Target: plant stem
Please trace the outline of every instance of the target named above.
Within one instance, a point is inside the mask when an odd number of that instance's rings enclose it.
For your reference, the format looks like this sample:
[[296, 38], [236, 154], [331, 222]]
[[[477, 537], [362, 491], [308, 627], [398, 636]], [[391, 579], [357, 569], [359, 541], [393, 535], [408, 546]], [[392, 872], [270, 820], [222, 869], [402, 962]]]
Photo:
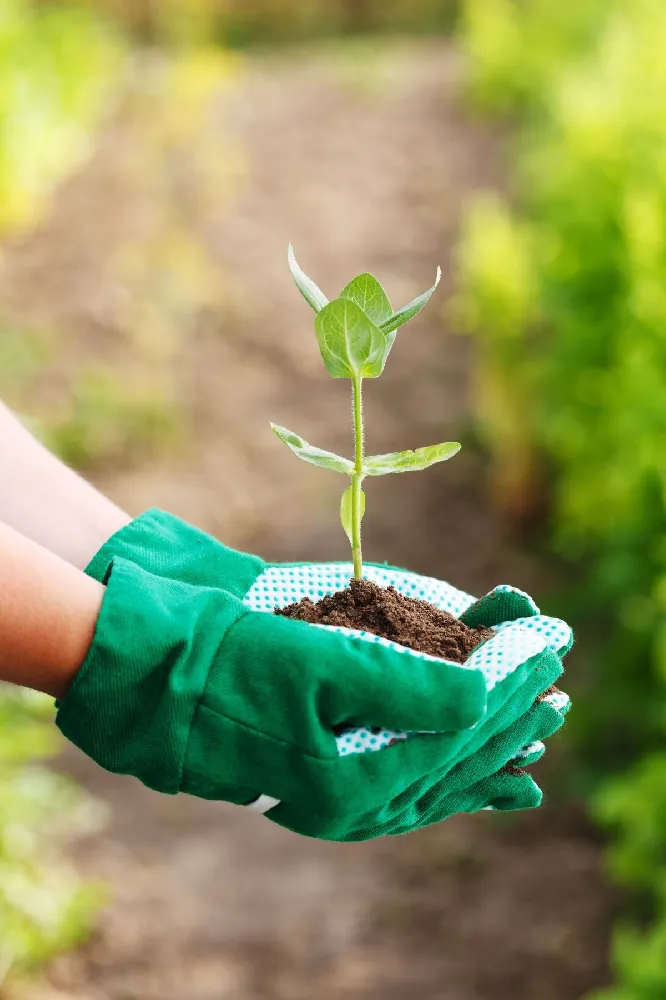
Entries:
[[362, 403], [362, 379], [358, 377], [352, 381], [353, 418], [354, 426], [355, 460], [354, 471], [351, 477], [352, 487], [352, 551], [354, 571], [354, 576], [357, 580], [362, 578], [362, 563], [361, 522], [363, 513], [362, 504], [362, 484], [364, 476], [363, 468], [364, 460], [364, 445]]

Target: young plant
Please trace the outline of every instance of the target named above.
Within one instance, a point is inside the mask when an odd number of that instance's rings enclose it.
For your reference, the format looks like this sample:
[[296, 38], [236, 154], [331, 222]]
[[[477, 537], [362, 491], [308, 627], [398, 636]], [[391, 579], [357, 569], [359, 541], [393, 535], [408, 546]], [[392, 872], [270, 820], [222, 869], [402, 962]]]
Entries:
[[365, 456], [362, 393], [364, 378], [377, 378], [381, 374], [399, 328], [415, 316], [428, 301], [439, 283], [442, 271], [438, 268], [434, 286], [394, 313], [386, 292], [377, 279], [367, 272], [357, 276], [343, 290], [338, 298], [329, 302], [318, 286], [300, 269], [290, 244], [288, 255], [290, 269], [296, 284], [303, 296], [316, 313], [315, 330], [323, 362], [332, 378], [348, 378], [351, 382], [354, 441], [354, 461], [313, 446], [286, 428], [271, 424], [273, 431], [299, 458], [311, 464], [349, 476], [351, 483], [342, 495], [340, 520], [351, 545], [355, 579], [362, 578], [361, 522], [365, 511], [365, 495], [361, 485], [366, 477], [421, 470], [452, 457], [461, 449], [458, 443], [450, 442], [399, 452], [373, 456]]

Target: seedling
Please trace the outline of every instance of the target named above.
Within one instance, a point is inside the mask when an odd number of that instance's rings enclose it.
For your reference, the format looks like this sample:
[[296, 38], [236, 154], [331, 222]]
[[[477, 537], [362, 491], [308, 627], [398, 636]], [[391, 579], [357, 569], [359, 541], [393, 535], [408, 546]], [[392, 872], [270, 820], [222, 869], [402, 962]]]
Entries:
[[386, 292], [376, 278], [367, 272], [357, 276], [343, 290], [338, 298], [330, 302], [319, 288], [300, 268], [291, 245], [287, 256], [294, 281], [305, 299], [316, 313], [315, 330], [322, 358], [332, 378], [346, 378], [351, 381], [354, 442], [354, 461], [313, 446], [296, 434], [283, 427], [271, 424], [273, 431], [297, 457], [311, 464], [349, 476], [351, 485], [342, 494], [340, 517], [351, 546], [355, 579], [363, 576], [361, 524], [365, 509], [365, 496], [362, 486], [365, 477], [423, 470], [434, 464], [449, 459], [459, 451], [461, 444], [450, 442], [399, 452], [373, 456], [365, 456], [362, 393], [363, 379], [380, 377], [399, 329], [417, 314], [427, 303], [440, 281], [441, 271], [438, 267], [435, 285], [394, 313]]

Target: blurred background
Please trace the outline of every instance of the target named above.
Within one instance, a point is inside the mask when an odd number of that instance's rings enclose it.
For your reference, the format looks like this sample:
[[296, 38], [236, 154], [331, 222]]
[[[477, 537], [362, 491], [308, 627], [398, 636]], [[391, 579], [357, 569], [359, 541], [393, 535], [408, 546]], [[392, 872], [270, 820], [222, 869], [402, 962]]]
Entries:
[[346, 558], [335, 479], [290, 459], [269, 432], [268, 420], [286, 424], [324, 448], [345, 449], [349, 438], [347, 389], [326, 376], [306, 311], [285, 266], [289, 239], [305, 268], [331, 296], [358, 271], [372, 270], [397, 302], [427, 288], [440, 262], [445, 288], [399, 340], [384, 377], [367, 392], [367, 433], [377, 453], [458, 436], [466, 445], [459, 459], [418, 476], [388, 477], [370, 492], [365, 526], [367, 556], [444, 578], [474, 593], [507, 581], [531, 591], [545, 611], [569, 619], [579, 636], [566, 679], [576, 708], [535, 775], [546, 790], [546, 807], [530, 815], [461, 817], [410, 837], [349, 846], [306, 841], [232, 807], [158, 796], [98, 770], [54, 740], [49, 704], [0, 691], [0, 996], [16, 1000], [388, 1000], [407, 997], [428, 1000], [664, 1000], [666, 987], [666, 9], [660, 0], [181, 0], [0, 0], [0, 393], [49, 445], [133, 513], [157, 504], [193, 521], [231, 545], [286, 559]]

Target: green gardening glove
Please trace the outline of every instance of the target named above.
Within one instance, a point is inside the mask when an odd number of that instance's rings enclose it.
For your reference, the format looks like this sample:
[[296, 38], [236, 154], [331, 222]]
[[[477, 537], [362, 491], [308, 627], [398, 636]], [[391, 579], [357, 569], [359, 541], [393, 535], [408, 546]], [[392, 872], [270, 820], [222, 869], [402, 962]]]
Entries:
[[[88, 568], [89, 573], [99, 580], [113, 555], [119, 555], [158, 575], [210, 587], [222, 586], [239, 596], [251, 608], [272, 613], [275, 608], [295, 603], [307, 595], [313, 600], [346, 587], [352, 572], [351, 564], [294, 564], [268, 565], [257, 557], [234, 552], [204, 533], [173, 516], [157, 510], [150, 510], [121, 530], [104, 545]], [[547, 645], [562, 658], [571, 647], [573, 639], [570, 627], [561, 620], [542, 616], [530, 597], [516, 588], [500, 586], [479, 601], [443, 582], [389, 567], [366, 564], [364, 576], [384, 586], [392, 585], [407, 595], [425, 599], [459, 617], [469, 626], [487, 626], [499, 631], [511, 624], [522, 644], [524, 629], [534, 632], [533, 648], [537, 651]], [[477, 726], [474, 733], [460, 732], [451, 742], [450, 767], [468, 751], [469, 739], [474, 736], [473, 752], [500, 728], [514, 722], [563, 671], [554, 661], [549, 674], [538, 669], [530, 685], [517, 692], [509, 704], [503, 704], [504, 689], [492, 697], [493, 704], [484, 717], [482, 737]], [[338, 738], [340, 754], [381, 749], [408, 734], [392, 732], [384, 727], [374, 727], [373, 731], [348, 731]], [[524, 650], [516, 650], [513, 636], [507, 636], [507, 652], [494, 643], [494, 655], [514, 661]], [[501, 715], [493, 709], [502, 703]], [[387, 642], [374, 636], [367, 636], [374, 641]], [[485, 669], [492, 671], [492, 657]]]
[[[387, 802], [400, 802], [401, 814], [422, 797], [424, 787], [461, 753], [473, 726], [482, 726], [510, 703], [532, 675], [558, 676], [562, 669], [559, 657], [537, 633], [539, 626], [504, 626], [462, 666], [407, 651], [384, 640], [314, 627], [263, 613], [273, 607], [345, 587], [350, 574], [349, 566], [267, 567], [258, 559], [232, 551], [168, 515], [150, 511], [109, 541], [88, 569], [108, 586], [92, 650], [67, 697], [58, 709], [61, 730], [107, 769], [134, 774], [151, 787], [170, 793], [181, 791], [242, 803], [273, 804], [269, 818], [296, 831], [330, 839], [358, 839], [359, 827], [371, 831]], [[479, 613], [473, 599], [441, 583], [401, 574], [408, 592], [460, 612]], [[388, 733], [390, 746], [377, 753], [342, 752], [341, 742], [377, 721], [384, 727], [376, 738], [368, 732], [367, 752]], [[535, 610], [526, 597], [505, 587], [487, 602], [501, 620], [508, 602], [528, 616]], [[369, 566], [366, 575], [380, 583], [394, 582], [395, 570]], [[336, 735], [343, 724], [349, 727], [348, 735]], [[403, 738], [424, 729], [432, 734]]]
[[524, 716], [505, 731], [499, 734], [475, 754], [467, 758], [449, 772], [440, 782], [436, 783], [417, 801], [412, 800], [408, 808], [374, 835], [397, 835], [405, 833], [417, 826], [431, 825], [460, 812], [474, 812], [484, 809], [503, 811], [538, 807], [542, 800], [542, 792], [524, 769], [539, 760], [545, 751], [543, 740], [555, 733], [562, 725], [571, 702], [564, 692], [555, 691], [541, 698]]
[[[542, 741], [560, 729], [571, 702], [566, 694], [553, 688], [549, 693], [540, 696], [525, 714], [491, 738], [483, 740], [483, 726], [475, 728], [475, 734], [469, 745], [469, 753], [452, 766], [448, 764], [408, 790], [404, 799], [397, 799], [386, 805], [380, 814], [374, 814], [361, 822], [350, 839], [361, 840], [392, 833], [404, 833], [415, 827], [438, 821], [428, 817], [435, 812], [442, 819], [459, 812], [472, 812], [482, 809], [508, 809], [531, 808], [540, 804], [542, 797], [540, 790], [530, 777], [527, 782], [521, 774], [519, 779], [508, 783], [516, 793], [507, 798], [504, 770], [508, 766], [522, 769], [538, 761], [546, 750]], [[503, 784], [501, 793], [496, 787], [498, 776]], [[533, 683], [532, 690], [537, 691], [537, 685]]]
[[[259, 558], [234, 552], [199, 530], [160, 510], [152, 510], [141, 516], [108, 541], [87, 570], [98, 579], [113, 555], [120, 555], [159, 575], [211, 587], [224, 586], [243, 598], [250, 607], [266, 611], [297, 601], [306, 594], [314, 600], [347, 585], [352, 570], [349, 564], [304, 564], [268, 566]], [[560, 620], [541, 616], [531, 597], [512, 587], [499, 587], [478, 601], [445, 583], [389, 567], [366, 565], [365, 576], [385, 585], [392, 584], [404, 594], [422, 597], [460, 617], [467, 625], [492, 627], [498, 631], [510, 625], [533, 631], [539, 639], [538, 647], [545, 643], [562, 658], [572, 645], [573, 638], [570, 627]], [[448, 767], [452, 766], [468, 753], [474, 752], [497, 731], [515, 721], [562, 672], [558, 664], [552, 664], [548, 675], [541, 668], [533, 676], [529, 685], [516, 692], [500, 712], [487, 711], [482, 727], [476, 727], [473, 733], [463, 731], [454, 736]], [[376, 727], [371, 731], [352, 731], [342, 734], [338, 741], [341, 754], [379, 749], [407, 735]], [[514, 650], [506, 655], [515, 659]]]

